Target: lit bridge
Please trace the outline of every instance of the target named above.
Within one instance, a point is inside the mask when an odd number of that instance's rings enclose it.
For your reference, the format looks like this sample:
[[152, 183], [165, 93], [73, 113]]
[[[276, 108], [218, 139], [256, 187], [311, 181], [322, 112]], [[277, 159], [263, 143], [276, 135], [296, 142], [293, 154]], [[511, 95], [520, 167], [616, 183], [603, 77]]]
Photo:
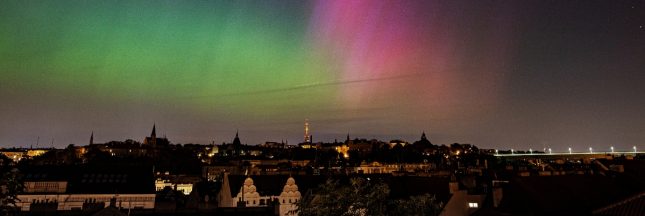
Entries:
[[641, 151], [627, 151], [621, 152], [618, 151], [614, 152], [567, 152], [537, 153], [512, 153], [498, 154], [494, 154], [494, 156], [499, 157], [517, 157], [548, 158], [560, 158], [564, 157], [583, 158], [600, 158], [608, 156], [632, 156], [641, 155], [645, 154], [645, 152]]

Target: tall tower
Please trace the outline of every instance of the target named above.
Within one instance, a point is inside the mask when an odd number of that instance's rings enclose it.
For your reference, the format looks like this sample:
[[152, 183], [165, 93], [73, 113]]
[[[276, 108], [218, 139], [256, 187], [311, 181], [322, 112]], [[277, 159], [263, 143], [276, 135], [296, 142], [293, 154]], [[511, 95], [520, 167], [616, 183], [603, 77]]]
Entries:
[[89, 143], [89, 145], [93, 145], [93, 131], [92, 131]]
[[238, 156], [241, 155], [242, 151], [242, 147], [241, 142], [238, 135], [238, 134], [237, 130], [236, 133], [235, 137], [233, 141], [233, 150], [234, 150], [233, 154], [234, 156]]
[[151, 143], [153, 148], [156, 148], [156, 140], [157, 142], [156, 135], [156, 124], [157, 123], [153, 124], [153, 128], [151, 134], [151, 138], [150, 136]]
[[241, 146], [241, 142], [238, 135], [240, 133], [238, 132], [237, 131], [233, 142], [234, 147], [235, 146]]
[[308, 119], [305, 119], [304, 128], [304, 142], [307, 143], [311, 142], [309, 131], [309, 126]]

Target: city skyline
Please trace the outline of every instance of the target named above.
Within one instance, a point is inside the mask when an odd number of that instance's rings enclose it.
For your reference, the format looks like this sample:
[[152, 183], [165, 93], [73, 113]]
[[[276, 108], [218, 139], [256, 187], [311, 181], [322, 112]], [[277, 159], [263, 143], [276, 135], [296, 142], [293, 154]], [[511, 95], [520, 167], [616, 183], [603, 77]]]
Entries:
[[645, 118], [639, 118], [645, 108], [645, 48], [645, 3], [641, 1], [533, 1], [511, 2], [477, 1], [408, 1], [404, 2], [340, 1], [200, 1], [74, 2], [5, 1], [0, 4], [0, 133], [0, 147], [27, 147], [36, 143], [48, 147], [52, 139], [55, 147], [87, 143], [93, 130], [95, 142], [132, 139], [141, 141], [155, 123], [159, 136], [166, 135], [173, 143], [229, 143], [238, 129], [244, 143], [250, 144], [286, 140], [291, 144], [303, 142], [303, 121], [308, 118], [314, 141], [344, 140], [345, 136], [384, 140], [399, 139], [416, 141], [424, 130], [434, 144], [468, 143], [490, 149], [595, 148], [645, 149]]
[[[158, 138], [166, 139], [172, 144], [192, 144], [207, 145], [211, 144], [218, 145], [234, 144], [236, 139], [240, 140], [242, 145], [256, 145], [260, 146], [264, 144], [273, 142], [296, 147], [300, 144], [313, 143], [325, 143], [330, 144], [347, 142], [348, 140], [374, 140], [382, 142], [403, 141], [411, 144], [417, 141], [428, 140], [431, 142], [432, 138], [424, 131], [420, 134], [418, 138], [406, 139], [399, 137], [387, 137], [381, 136], [378, 139], [375, 135], [371, 137], [355, 136], [349, 133], [345, 134], [345, 140], [337, 138], [330, 140], [313, 140], [313, 136], [309, 131], [309, 122], [305, 119], [304, 130], [304, 135], [303, 139], [299, 141], [291, 142], [287, 139], [270, 139], [257, 143], [248, 143], [241, 140], [245, 139], [239, 135], [239, 129], [235, 131], [235, 135], [229, 139], [223, 138], [222, 142], [218, 142], [214, 139], [209, 143], [205, 142], [199, 143], [177, 143], [168, 138], [165, 133], [161, 133], [158, 137], [156, 135], [156, 124], [153, 124], [152, 131], [150, 136], [145, 136], [141, 139], [135, 138], [128, 138], [107, 140], [95, 142], [94, 131], [91, 131], [89, 142], [85, 143], [68, 143], [72, 145], [87, 146], [94, 144], [104, 144], [113, 142], [132, 141], [147, 145], [146, 140], [152, 136]], [[503, 146], [493, 149], [495, 155], [520, 156], [538, 154], [560, 154], [564, 155], [571, 154], [591, 154], [608, 153], [612, 154], [637, 153], [641, 153], [639, 146], [632, 146], [628, 148], [617, 148], [613, 145], [601, 146], [593, 151], [593, 147], [581, 145], [557, 146], [542, 146], [542, 150], [538, 146], [530, 145], [525, 149], [508, 146]], [[33, 143], [28, 146], [14, 146], [11, 148], [44, 148], [57, 147], [57, 145], [52, 145], [54, 140], [47, 146], [47, 142], [40, 146], [40, 137], [36, 137], [36, 144]], [[461, 143], [457, 142], [445, 143], [439, 143], [433, 142], [432, 144], [438, 146], [449, 146], [452, 144], [460, 144], [473, 145], [470, 143]]]

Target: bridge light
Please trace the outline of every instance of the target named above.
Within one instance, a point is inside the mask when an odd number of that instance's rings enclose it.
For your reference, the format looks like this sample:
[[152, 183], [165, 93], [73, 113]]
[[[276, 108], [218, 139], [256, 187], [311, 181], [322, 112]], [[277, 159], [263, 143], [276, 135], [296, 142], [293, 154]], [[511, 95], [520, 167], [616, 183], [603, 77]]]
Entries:
[[569, 154], [572, 154], [572, 148], [570, 147], [568, 148]]
[[533, 153], [531, 147], [529, 150], [530, 155], [531, 154]]

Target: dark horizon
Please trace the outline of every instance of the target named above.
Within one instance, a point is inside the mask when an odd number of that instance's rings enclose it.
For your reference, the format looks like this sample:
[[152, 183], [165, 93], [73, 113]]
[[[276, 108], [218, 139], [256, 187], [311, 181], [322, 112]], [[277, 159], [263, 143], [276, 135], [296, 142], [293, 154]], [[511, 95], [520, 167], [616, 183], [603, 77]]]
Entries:
[[[329, 140], [318, 140], [314, 139], [313, 143], [333, 143], [338, 142], [342, 143], [346, 141], [348, 135], [351, 140], [361, 139], [368, 140], [376, 140], [384, 142], [388, 142], [396, 140], [401, 140], [411, 144], [421, 140], [423, 134], [435, 145], [439, 146], [444, 145], [449, 146], [452, 144], [469, 144], [477, 147], [481, 149], [493, 149], [501, 151], [517, 151], [547, 152], [551, 149], [553, 153], [567, 153], [570, 147], [574, 153], [583, 153], [588, 152], [590, 146], [578, 145], [571, 145], [562, 147], [544, 146], [530, 146], [524, 149], [510, 146], [502, 146], [499, 148], [488, 148], [479, 146], [474, 143], [456, 142], [440, 143], [434, 142], [431, 135], [424, 131], [415, 138], [410, 139], [396, 138], [379, 138], [375, 136], [370, 137], [354, 136], [351, 134], [345, 134], [342, 138], [336, 138]], [[167, 138], [170, 144], [189, 144], [208, 145], [212, 144], [217, 145], [233, 143], [235, 138], [238, 134], [242, 145], [260, 145], [269, 142], [283, 143], [292, 146], [297, 146], [302, 143], [311, 143], [310, 141], [301, 140], [293, 142], [286, 139], [271, 139], [256, 143], [249, 143], [244, 141], [244, 136], [239, 134], [239, 129], [227, 140], [220, 142], [213, 141], [209, 142], [193, 142], [183, 143], [174, 141], [164, 133], [159, 133], [158, 138]], [[142, 139], [134, 138], [116, 139], [106, 140], [96, 139], [94, 130], [92, 131], [87, 143], [70, 143], [60, 146], [56, 144], [52, 146], [50, 142], [42, 145], [31, 144], [27, 146], [10, 146], [4, 148], [51, 148], [49, 147], [60, 148], [70, 145], [81, 146], [87, 146], [91, 141], [95, 144], [106, 144], [110, 142], [123, 142], [128, 140], [132, 140], [144, 145], [144, 138], [152, 136], [149, 134], [140, 138]], [[599, 147], [601, 148], [594, 148], [593, 152], [633, 152], [635, 147], [640, 151], [642, 150], [639, 146], [634, 146], [622, 148], [611, 145]], [[40, 142], [40, 137], [36, 137], [36, 142]]]

